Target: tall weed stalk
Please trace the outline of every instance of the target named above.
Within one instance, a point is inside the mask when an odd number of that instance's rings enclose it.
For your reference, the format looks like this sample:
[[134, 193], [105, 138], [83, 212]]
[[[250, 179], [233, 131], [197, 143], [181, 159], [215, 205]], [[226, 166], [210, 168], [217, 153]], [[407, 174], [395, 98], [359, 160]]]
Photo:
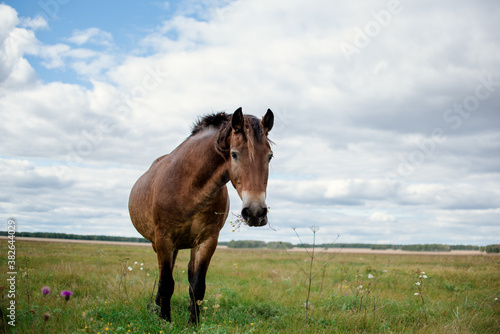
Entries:
[[[327, 266], [333, 259], [333, 255], [328, 258], [317, 270], [314, 270], [314, 263], [318, 256], [324, 252], [329, 248], [327, 247], [320, 251], [321, 252], [316, 252], [316, 234], [320, 228], [316, 226], [311, 226], [311, 230], [313, 233], [313, 237], [312, 250], [310, 251], [306, 248], [300, 236], [296, 230], [296, 228], [293, 229], [298, 238], [300, 243], [306, 252], [310, 259], [307, 270], [305, 269], [295, 260], [285, 247], [284, 249], [286, 253], [290, 258], [299, 268], [306, 277], [308, 285], [307, 294], [305, 302], [305, 318], [309, 319], [309, 314], [311, 307], [310, 302], [311, 294], [311, 290], [314, 278], [323, 268], [323, 277]], [[337, 237], [330, 245], [334, 244], [338, 240], [339, 234]]]

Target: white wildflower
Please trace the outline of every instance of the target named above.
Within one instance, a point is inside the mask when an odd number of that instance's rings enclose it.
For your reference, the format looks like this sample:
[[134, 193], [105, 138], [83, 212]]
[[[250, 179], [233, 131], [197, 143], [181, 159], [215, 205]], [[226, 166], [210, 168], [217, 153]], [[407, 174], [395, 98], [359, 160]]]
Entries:
[[414, 283], [418, 286], [420, 286], [422, 284], [419, 282]]
[[371, 279], [375, 278], [372, 274], [368, 274], [368, 278]]
[[416, 296], [418, 296], [420, 294], [417, 292], [413, 294]]
[[130, 271], [134, 270], [133, 269], [133, 268], [129, 266], [128, 269]]

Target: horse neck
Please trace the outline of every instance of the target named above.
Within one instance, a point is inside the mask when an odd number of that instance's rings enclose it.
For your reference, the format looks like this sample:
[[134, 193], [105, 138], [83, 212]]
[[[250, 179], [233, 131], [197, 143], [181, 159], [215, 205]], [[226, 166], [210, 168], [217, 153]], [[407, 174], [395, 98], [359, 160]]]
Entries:
[[216, 191], [225, 185], [229, 180], [228, 164], [226, 159], [219, 154], [216, 150], [215, 143], [218, 135], [217, 132], [206, 130], [211, 132], [209, 133], [202, 133], [190, 139], [189, 148], [189, 168], [193, 182], [191, 185], [199, 191], [211, 193]]

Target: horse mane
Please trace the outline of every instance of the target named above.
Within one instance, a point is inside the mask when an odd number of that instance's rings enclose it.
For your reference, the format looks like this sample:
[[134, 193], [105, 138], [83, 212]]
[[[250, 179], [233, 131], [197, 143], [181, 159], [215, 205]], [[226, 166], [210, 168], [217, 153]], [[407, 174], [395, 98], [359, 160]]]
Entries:
[[[219, 112], [206, 115], [198, 119], [196, 123], [193, 126], [191, 136], [193, 136], [211, 127], [219, 128], [219, 134], [215, 144], [216, 151], [222, 156], [226, 156], [229, 149], [228, 140], [232, 132], [231, 120], [233, 116], [224, 112]], [[248, 144], [251, 159], [253, 160], [254, 152], [254, 145], [256, 139], [260, 143], [264, 137], [264, 130], [260, 119], [251, 115], [244, 115], [244, 128], [243, 133]], [[271, 143], [272, 143], [269, 139], [265, 138]]]
[[213, 126], [219, 128], [224, 124], [230, 121], [232, 116], [227, 114], [224, 112], [220, 112], [218, 113], [214, 113], [206, 115], [198, 119], [197, 121], [193, 126], [191, 136], [195, 135], [207, 128]]

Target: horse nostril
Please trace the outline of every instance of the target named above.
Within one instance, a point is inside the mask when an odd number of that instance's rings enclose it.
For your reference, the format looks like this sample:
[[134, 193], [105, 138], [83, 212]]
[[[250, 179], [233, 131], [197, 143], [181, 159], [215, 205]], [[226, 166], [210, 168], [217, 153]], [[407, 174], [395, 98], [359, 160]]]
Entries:
[[267, 208], [260, 208], [262, 209], [258, 212], [257, 217], [263, 219], [261, 218], [265, 218], [267, 214]]
[[250, 213], [249, 208], [243, 208], [241, 212], [242, 217], [246, 220], [250, 217]]

